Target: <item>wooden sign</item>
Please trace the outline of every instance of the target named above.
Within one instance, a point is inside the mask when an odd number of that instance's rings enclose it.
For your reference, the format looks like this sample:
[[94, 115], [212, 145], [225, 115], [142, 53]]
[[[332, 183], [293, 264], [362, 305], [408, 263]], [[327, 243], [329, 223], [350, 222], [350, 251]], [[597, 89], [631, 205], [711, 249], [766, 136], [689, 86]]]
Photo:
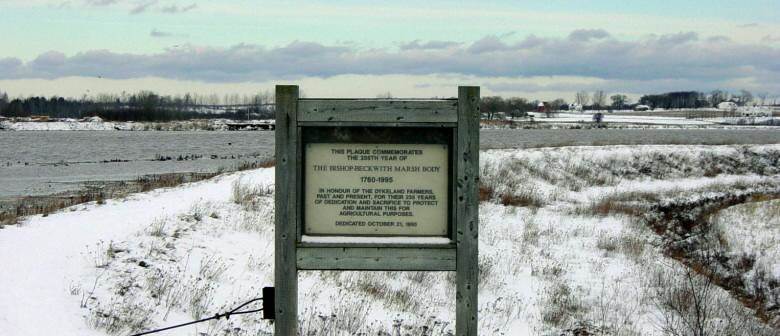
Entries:
[[311, 143], [305, 145], [304, 155], [305, 167], [305, 200], [305, 235], [360, 235], [383, 236], [446, 236], [448, 232], [448, 175], [449, 171], [448, 148], [447, 144], [371, 144], [349, 143]]
[[478, 213], [479, 87], [459, 87], [458, 99], [412, 100], [382, 99], [299, 99], [297, 86], [276, 86], [276, 162], [275, 239], [276, 335], [297, 335], [297, 270], [310, 270], [456, 271], [456, 335], [477, 335], [478, 231]]

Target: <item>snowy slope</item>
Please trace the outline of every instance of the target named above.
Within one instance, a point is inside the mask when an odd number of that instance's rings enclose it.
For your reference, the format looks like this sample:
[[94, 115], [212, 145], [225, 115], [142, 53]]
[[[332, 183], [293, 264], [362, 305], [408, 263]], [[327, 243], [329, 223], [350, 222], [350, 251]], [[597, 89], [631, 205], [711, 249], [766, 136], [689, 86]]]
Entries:
[[[151, 223], [153, 219], [185, 212], [194, 202], [219, 201], [229, 198], [232, 180], [237, 179], [239, 175], [232, 175], [175, 189], [161, 190], [132, 196], [125, 200], [109, 200], [106, 205], [98, 206], [94, 205], [78, 206], [71, 211], [65, 211], [45, 217], [37, 216], [18, 226], [10, 226], [0, 231], [0, 263], [4, 269], [0, 278], [0, 317], [0, 328], [4, 335], [99, 335], [103, 333], [87, 328], [78, 297], [70, 294], [71, 286], [89, 283], [93, 264], [85, 254], [89, 248], [100, 242], [123, 241], [128, 239]], [[251, 171], [252, 176], [267, 180], [272, 178], [271, 170]], [[41, 314], [47, 316], [42, 324]]]
[[[777, 163], [771, 160], [780, 152], [780, 145], [759, 146], [622, 146], [547, 148], [524, 150], [494, 150], [481, 153], [481, 176], [491, 194], [480, 206], [480, 330], [483, 335], [567, 335], [579, 330], [612, 335], [661, 335], [660, 322], [665, 315], [652, 294], [662, 286], [650, 280], [684, 271], [682, 265], [661, 255], [655, 234], [624, 213], [594, 213], [593, 205], [605, 199], [635, 192], [660, 198], [744, 186], [780, 186]], [[110, 200], [103, 205], [87, 204], [44, 217], [37, 216], [0, 230], [0, 264], [6, 266], [0, 277], [0, 332], [12, 335], [116, 335], [179, 323], [220, 312], [258, 295], [262, 287], [273, 283], [273, 168], [223, 175], [212, 180]], [[454, 281], [452, 272], [302, 272], [299, 277], [301, 330], [304, 335], [350, 335], [358, 333], [388, 335], [448, 335], [454, 331]], [[270, 335], [273, 326], [253, 314], [174, 330], [166, 335]], [[712, 295], [752, 325], [757, 325], [748, 312], [721, 290], [713, 290]], [[761, 326], [747, 330], [761, 336]], [[49, 322], [40, 323], [42, 310]]]

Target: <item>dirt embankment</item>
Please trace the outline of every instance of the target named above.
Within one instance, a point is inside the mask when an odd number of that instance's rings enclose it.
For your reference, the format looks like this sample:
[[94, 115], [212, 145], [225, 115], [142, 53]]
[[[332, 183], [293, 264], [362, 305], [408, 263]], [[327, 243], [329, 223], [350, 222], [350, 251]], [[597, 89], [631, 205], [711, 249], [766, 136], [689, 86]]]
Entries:
[[707, 277], [719, 286], [727, 290], [742, 303], [756, 312], [756, 316], [766, 323], [776, 328], [780, 328], [780, 280], [756, 268], [756, 254], [734, 253], [730, 252], [725, 238], [711, 220], [712, 215], [732, 206], [752, 202], [759, 202], [780, 199], [780, 189], [704, 197], [694, 200], [655, 204], [642, 218], [663, 240], [664, 252], [669, 256], [685, 264], [698, 273]]

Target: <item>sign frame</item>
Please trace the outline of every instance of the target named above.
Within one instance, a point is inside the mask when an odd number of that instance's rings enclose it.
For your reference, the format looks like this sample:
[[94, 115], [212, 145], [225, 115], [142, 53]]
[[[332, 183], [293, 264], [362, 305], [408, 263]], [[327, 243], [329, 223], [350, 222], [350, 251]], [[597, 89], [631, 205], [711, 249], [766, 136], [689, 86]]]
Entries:
[[[298, 270], [439, 271], [456, 271], [456, 335], [477, 335], [478, 281], [478, 194], [479, 172], [478, 162], [479, 148], [479, 86], [459, 86], [457, 99], [322, 99], [300, 98], [298, 85], [276, 85], [275, 170], [275, 260], [276, 312], [275, 335], [297, 335]], [[406, 242], [400, 237], [387, 242], [376, 240], [367, 242], [307, 241], [303, 235], [304, 177], [304, 141], [306, 134], [316, 128], [362, 128], [412, 129], [437, 128], [451, 132], [449, 148], [448, 189], [449, 232], [444, 242]]]
[[[416, 127], [412, 128], [388, 127], [312, 127], [309, 133], [304, 133], [302, 146], [306, 147], [311, 144], [330, 143], [336, 144], [373, 145], [396, 145], [400, 146], [409, 145], [447, 145], [447, 150], [443, 174], [447, 193], [446, 198], [439, 200], [445, 208], [444, 211], [445, 233], [438, 235], [409, 235], [405, 237], [446, 237], [453, 241], [451, 234], [453, 230], [452, 219], [453, 198], [454, 174], [451, 168], [455, 166], [452, 144], [453, 136], [451, 129], [441, 128]], [[307, 234], [307, 214], [305, 195], [301, 195], [303, 223], [302, 235]], [[308, 159], [304, 154], [302, 165], [304, 169], [308, 168]], [[394, 235], [369, 234], [364, 237], [400, 236]], [[301, 183], [306, 187], [308, 180], [304, 172]], [[336, 234], [321, 233], [317, 236], [340, 236]], [[391, 144], [387, 139], [393, 139]], [[359, 237], [359, 234], [349, 235]]]

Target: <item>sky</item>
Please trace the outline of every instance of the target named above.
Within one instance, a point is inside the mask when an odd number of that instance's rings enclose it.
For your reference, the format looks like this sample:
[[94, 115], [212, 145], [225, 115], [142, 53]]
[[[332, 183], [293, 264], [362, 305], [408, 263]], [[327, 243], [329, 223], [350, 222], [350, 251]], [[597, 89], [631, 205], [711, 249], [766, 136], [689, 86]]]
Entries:
[[395, 97], [448, 97], [456, 95], [458, 85], [481, 85], [482, 95], [521, 96], [535, 99], [574, 98], [575, 91], [605, 90], [608, 94], [623, 93], [635, 98], [643, 94], [680, 90], [746, 90], [780, 97], [780, 0], [640, 1], [594, 0], [498, 1], [380, 1], [108, 0], [0, 0], [0, 90], [15, 96], [33, 95], [79, 97], [83, 95], [151, 90], [166, 94], [196, 93], [247, 94], [272, 90], [275, 84], [298, 84], [308, 97], [372, 97], [390, 92]]

